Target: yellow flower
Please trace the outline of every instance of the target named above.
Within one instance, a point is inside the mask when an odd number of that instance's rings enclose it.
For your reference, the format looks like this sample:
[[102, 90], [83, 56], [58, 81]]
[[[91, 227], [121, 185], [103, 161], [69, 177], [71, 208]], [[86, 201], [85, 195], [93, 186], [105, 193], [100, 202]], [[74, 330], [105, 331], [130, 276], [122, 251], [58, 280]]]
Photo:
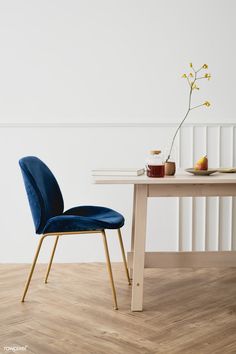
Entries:
[[195, 84], [191, 86], [193, 87], [191, 88], [199, 90], [199, 87]]
[[189, 64], [192, 69], [193, 65], [193, 64], [191, 63]]
[[191, 77], [192, 79], [193, 75], [192, 72], [191, 74], [190, 72], [189, 77]]
[[203, 76], [209, 80], [211, 79], [211, 74], [207, 73]]
[[204, 69], [208, 69], [208, 65], [206, 64], [205, 64], [201, 67]]
[[208, 101], [206, 101], [202, 104], [205, 105], [207, 107], [208, 107], [212, 104]]
[[182, 78], [187, 78], [187, 76], [188, 75], [184, 74], [183, 73]]

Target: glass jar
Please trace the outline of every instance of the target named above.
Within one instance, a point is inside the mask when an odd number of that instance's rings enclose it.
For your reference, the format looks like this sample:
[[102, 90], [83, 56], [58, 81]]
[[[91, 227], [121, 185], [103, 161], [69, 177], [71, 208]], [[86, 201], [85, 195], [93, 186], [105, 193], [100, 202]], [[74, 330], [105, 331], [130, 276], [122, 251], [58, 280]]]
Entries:
[[147, 175], [149, 177], [155, 177], [153, 178], [160, 177], [164, 177], [165, 173], [163, 159], [161, 152], [161, 150], [152, 150], [149, 155], [146, 161]]

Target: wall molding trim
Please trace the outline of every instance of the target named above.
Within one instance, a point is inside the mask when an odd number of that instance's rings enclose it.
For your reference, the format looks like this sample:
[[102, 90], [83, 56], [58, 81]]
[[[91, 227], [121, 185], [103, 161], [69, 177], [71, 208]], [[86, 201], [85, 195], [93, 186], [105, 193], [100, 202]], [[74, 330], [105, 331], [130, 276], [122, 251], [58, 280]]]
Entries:
[[[60, 123], [56, 122], [52, 123], [41, 123], [37, 122], [33, 123], [25, 123], [0, 123], [0, 128], [158, 128], [177, 127], [179, 123], [130, 123], [132, 122], [124, 123]], [[236, 127], [236, 122], [234, 123], [187, 123], [182, 127]]]

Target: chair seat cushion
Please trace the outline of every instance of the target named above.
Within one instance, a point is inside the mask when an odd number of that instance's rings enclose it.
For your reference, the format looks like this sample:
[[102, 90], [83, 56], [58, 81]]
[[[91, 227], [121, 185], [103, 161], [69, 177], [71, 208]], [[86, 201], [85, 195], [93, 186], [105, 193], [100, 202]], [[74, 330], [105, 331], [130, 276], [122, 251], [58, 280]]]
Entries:
[[107, 229], [118, 229], [124, 225], [124, 217], [119, 213], [111, 209], [103, 207], [97, 206], [79, 206], [70, 209], [64, 212], [63, 214], [50, 218], [46, 224], [43, 233], [68, 232], [85, 231], [89, 231]]

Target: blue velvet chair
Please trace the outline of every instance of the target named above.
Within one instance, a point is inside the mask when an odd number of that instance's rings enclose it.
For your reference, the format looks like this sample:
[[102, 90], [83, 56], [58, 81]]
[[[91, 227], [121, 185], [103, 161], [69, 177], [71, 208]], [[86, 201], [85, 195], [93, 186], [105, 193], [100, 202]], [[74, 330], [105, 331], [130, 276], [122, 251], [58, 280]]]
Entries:
[[118, 310], [117, 300], [112, 271], [105, 229], [117, 229], [125, 270], [129, 285], [130, 279], [124, 249], [120, 228], [124, 225], [124, 217], [119, 213], [111, 209], [99, 206], [80, 206], [64, 211], [64, 204], [62, 195], [58, 184], [54, 176], [50, 170], [39, 158], [32, 156], [22, 158], [19, 162], [34, 223], [36, 233], [41, 235], [38, 246], [32, 265], [26, 284], [22, 298], [23, 303], [25, 298], [34, 270], [43, 240], [49, 236], [55, 236], [55, 241], [45, 277], [45, 283], [47, 283], [49, 274], [57, 245], [60, 236], [71, 234], [102, 234], [105, 252], [108, 271], [110, 279], [114, 303], [114, 308]]

